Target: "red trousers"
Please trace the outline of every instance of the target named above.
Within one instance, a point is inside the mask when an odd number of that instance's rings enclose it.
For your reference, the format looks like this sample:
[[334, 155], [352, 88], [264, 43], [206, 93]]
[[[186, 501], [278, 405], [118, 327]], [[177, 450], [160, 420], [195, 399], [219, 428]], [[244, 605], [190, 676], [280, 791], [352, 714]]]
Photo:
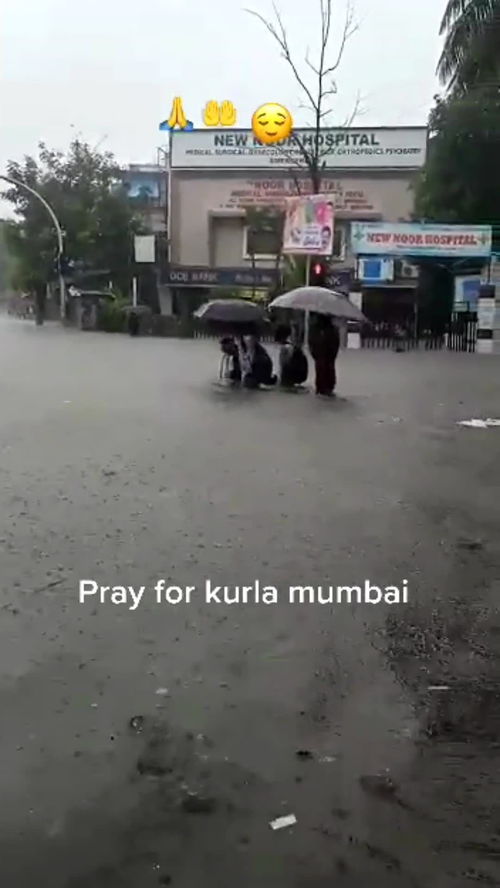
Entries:
[[316, 393], [322, 395], [331, 395], [336, 385], [336, 378], [335, 361], [330, 358], [321, 358], [315, 360], [316, 389]]

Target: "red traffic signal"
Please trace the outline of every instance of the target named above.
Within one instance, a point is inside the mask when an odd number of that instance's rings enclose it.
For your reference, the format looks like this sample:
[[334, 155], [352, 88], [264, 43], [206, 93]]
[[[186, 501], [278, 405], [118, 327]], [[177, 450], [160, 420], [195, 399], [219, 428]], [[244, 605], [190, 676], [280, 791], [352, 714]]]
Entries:
[[310, 284], [316, 286], [326, 286], [326, 280], [328, 272], [328, 267], [326, 263], [318, 261], [312, 263], [310, 271]]

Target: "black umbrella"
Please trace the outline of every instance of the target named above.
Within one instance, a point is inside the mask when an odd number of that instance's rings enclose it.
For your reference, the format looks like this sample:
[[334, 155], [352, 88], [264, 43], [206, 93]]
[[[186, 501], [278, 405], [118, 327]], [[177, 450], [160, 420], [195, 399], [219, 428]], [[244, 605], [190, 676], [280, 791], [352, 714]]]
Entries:
[[194, 312], [194, 316], [200, 320], [205, 322], [235, 326], [261, 323], [264, 318], [264, 309], [260, 306], [250, 301], [239, 299], [216, 299], [206, 303]]

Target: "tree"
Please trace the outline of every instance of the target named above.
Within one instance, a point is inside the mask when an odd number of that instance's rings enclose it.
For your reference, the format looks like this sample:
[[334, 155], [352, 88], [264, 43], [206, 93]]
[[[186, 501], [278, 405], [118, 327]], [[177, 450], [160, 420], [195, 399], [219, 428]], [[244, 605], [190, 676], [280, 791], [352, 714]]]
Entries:
[[[269, 206], [246, 207], [246, 235], [247, 253], [251, 260], [252, 270], [255, 276], [256, 258], [260, 256], [275, 256], [275, 269], [279, 268], [281, 258], [284, 218], [284, 213], [280, 208]], [[251, 294], [255, 297], [256, 288], [254, 283]]]
[[444, 46], [439, 60], [437, 70], [442, 83], [459, 92], [480, 83], [500, 84], [500, 0], [448, 0], [440, 28], [440, 34], [445, 36]]
[[[325, 165], [324, 158], [327, 152], [320, 134], [326, 119], [333, 112], [328, 100], [337, 94], [336, 73], [340, 67], [347, 43], [357, 29], [352, 6], [348, 2], [345, 18], [336, 50], [332, 48], [333, 36], [333, 21], [332, 0], [320, 0], [320, 38], [316, 64], [312, 62], [307, 51], [305, 57], [305, 63], [312, 75], [307, 78], [300, 68], [292, 53], [285, 26], [280, 12], [273, 3], [275, 21], [269, 20], [253, 10], [246, 10], [263, 24], [280, 49], [280, 54], [290, 68], [304, 96], [304, 103], [300, 106], [313, 114], [312, 139], [305, 144], [296, 134], [292, 134], [292, 139], [299, 148], [301, 159], [298, 166], [306, 169], [311, 183], [311, 191], [319, 194]], [[350, 125], [359, 109], [359, 96], [354, 111], [350, 118], [341, 125], [345, 127]], [[295, 184], [300, 194], [300, 178], [295, 176]], [[295, 158], [290, 158], [292, 166], [297, 164]], [[286, 148], [282, 147], [282, 152], [286, 154]]]
[[[102, 153], [77, 138], [70, 146], [66, 155], [49, 149], [44, 143], [40, 143], [38, 157], [25, 157], [22, 163], [10, 161], [7, 166], [7, 175], [28, 185], [42, 195], [53, 208], [65, 234], [65, 251], [66, 255], [90, 268], [108, 269], [110, 278], [127, 293], [131, 276], [133, 253], [133, 234], [141, 231], [142, 224], [135, 216], [121, 183], [120, 170], [110, 152]], [[44, 289], [47, 282], [55, 277], [56, 237], [53, 225], [43, 205], [20, 186], [12, 185], [2, 195], [13, 204], [17, 220], [6, 224], [7, 245], [17, 260], [17, 286], [38, 292]]]
[[500, 212], [500, 177], [498, 163], [500, 148], [500, 92], [491, 86], [469, 91], [461, 96], [453, 96], [443, 99], [438, 97], [429, 121], [430, 135], [428, 158], [416, 190], [416, 217], [442, 222], [498, 225]]
[[14, 264], [7, 245], [6, 236], [7, 222], [4, 220], [0, 220], [0, 299], [4, 297], [9, 290], [11, 285], [11, 281], [14, 273]]

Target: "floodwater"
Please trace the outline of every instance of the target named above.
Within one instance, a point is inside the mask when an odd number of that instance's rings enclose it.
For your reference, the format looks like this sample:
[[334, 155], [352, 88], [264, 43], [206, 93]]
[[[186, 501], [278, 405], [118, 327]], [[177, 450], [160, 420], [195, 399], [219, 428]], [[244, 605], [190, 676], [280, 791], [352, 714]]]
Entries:
[[[107, 336], [3, 319], [0, 323], [2, 617], [0, 623], [1, 758], [0, 863], [3, 884], [20, 888], [149, 888], [153, 886], [239, 888], [363, 888], [367, 885], [437, 888], [498, 884], [500, 869], [500, 661], [498, 504], [500, 429], [460, 429], [456, 420], [497, 415], [499, 358], [449, 354], [346, 353], [339, 361], [339, 398], [330, 404], [307, 394], [232, 392], [212, 385], [219, 362], [216, 343]], [[407, 604], [289, 604], [289, 586], [363, 585], [365, 579], [381, 587], [408, 582]], [[206, 585], [275, 587], [277, 603], [224, 604], [205, 600]], [[146, 587], [137, 608], [91, 595], [79, 604], [79, 583], [83, 579], [105, 586]], [[162, 578], [167, 586], [193, 587], [190, 603], [156, 603], [155, 585]], [[293, 813], [294, 825], [273, 831], [269, 822]]]

